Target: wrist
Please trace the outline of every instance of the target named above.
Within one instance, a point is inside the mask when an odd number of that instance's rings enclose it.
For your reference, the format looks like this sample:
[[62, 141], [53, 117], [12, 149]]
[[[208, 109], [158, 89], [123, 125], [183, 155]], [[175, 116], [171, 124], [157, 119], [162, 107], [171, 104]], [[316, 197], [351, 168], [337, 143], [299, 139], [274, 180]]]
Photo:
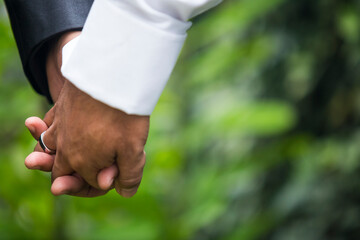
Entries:
[[65, 45], [72, 40], [81, 34], [81, 31], [70, 31], [72, 32], [67, 32], [56, 38], [52, 40], [49, 44], [49, 50], [48, 55], [46, 61], [46, 69], [49, 91], [53, 101], [56, 102], [62, 88], [64, 84], [64, 78], [61, 73], [62, 57], [62, 50]]

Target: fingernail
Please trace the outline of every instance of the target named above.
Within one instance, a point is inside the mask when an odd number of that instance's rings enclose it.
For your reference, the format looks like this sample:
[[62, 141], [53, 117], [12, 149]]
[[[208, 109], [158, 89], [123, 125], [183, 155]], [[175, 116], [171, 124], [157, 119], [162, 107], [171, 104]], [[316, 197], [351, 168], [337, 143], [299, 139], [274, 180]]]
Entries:
[[109, 180], [107, 186], [109, 188], [113, 185], [114, 181], [114, 178], [113, 178]]
[[127, 198], [129, 198], [133, 196], [134, 195], [134, 191], [133, 190], [121, 189], [120, 188], [119, 194], [124, 197]]
[[30, 169], [37, 170], [41, 170], [41, 167], [39, 166], [34, 166]]

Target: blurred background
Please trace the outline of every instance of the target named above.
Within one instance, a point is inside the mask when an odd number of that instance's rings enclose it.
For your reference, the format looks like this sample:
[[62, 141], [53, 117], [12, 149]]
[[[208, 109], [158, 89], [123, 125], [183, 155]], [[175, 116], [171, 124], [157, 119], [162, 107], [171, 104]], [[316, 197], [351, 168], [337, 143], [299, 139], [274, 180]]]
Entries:
[[31, 89], [23, 74], [3, 2], [0, 2], [0, 226], [0, 239], [169, 239], [173, 240], [192, 239], [220, 239], [229, 240], [272, 239], [281, 240], [360, 239], [360, 2], [353, 0], [226, 0], [222, 5], [195, 19], [177, 66], [152, 116], [150, 136], [146, 149], [148, 156], [143, 181], [137, 195], [130, 199], [125, 199], [112, 192], [102, 198], [86, 199], [64, 196], [54, 198], [50, 192], [50, 174], [27, 170], [22, 162], [32, 150], [35, 143], [24, 126], [24, 119], [33, 115], [42, 117], [50, 106]]

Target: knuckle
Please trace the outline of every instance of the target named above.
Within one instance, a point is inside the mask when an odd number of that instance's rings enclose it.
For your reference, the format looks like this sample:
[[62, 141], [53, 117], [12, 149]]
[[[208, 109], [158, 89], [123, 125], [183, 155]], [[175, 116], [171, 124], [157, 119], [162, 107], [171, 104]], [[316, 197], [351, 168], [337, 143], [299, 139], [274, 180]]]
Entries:
[[86, 166], [83, 160], [77, 156], [75, 155], [76, 156], [71, 156], [69, 159], [69, 163], [72, 169], [76, 171], [77, 172], [78, 172], [83, 168], [85, 167], [83, 166]]
[[124, 189], [132, 189], [137, 188], [140, 184], [142, 177], [143, 176], [140, 176], [138, 177], [126, 179], [120, 179], [119, 182], [120, 187]]
[[127, 144], [126, 151], [128, 154], [134, 157], [141, 157], [142, 153], [143, 155], [144, 149], [144, 145], [138, 142], [129, 142], [131, 143]]

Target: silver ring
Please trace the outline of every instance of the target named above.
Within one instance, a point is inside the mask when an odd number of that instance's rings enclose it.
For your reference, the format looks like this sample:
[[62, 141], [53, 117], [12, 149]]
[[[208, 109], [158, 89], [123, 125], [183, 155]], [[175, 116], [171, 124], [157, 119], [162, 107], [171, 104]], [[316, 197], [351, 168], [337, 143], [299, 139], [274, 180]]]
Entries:
[[39, 141], [39, 143], [41, 147], [44, 151], [46, 153], [51, 154], [55, 154], [56, 151], [51, 149], [46, 146], [43, 140], [43, 137], [46, 132], [45, 130], [40, 136]]

